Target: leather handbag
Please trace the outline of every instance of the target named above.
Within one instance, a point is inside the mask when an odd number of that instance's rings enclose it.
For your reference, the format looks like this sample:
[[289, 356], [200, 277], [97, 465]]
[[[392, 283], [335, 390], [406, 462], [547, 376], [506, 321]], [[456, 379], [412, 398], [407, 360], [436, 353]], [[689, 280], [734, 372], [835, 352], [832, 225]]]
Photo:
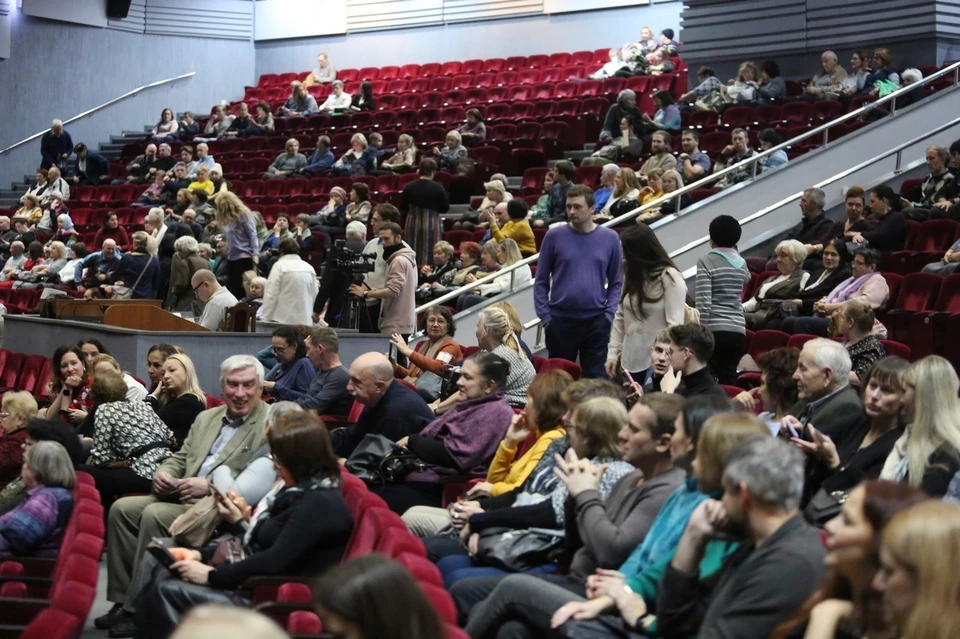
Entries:
[[807, 521], [815, 525], [821, 526], [839, 514], [843, 506], [853, 491], [865, 478], [862, 472], [855, 468], [842, 468], [840, 471], [825, 480], [818, 491], [814, 494], [804, 510], [804, 515]]
[[521, 572], [550, 562], [556, 553], [561, 550], [564, 537], [563, 531], [540, 529], [507, 529], [493, 526], [480, 532], [476, 560], [486, 565], [513, 572]]
[[132, 297], [143, 276], [150, 265], [155, 258], [150, 256], [147, 262], [134, 283], [133, 287], [122, 286], [120, 287], [114, 287], [113, 292], [112, 299], [119, 300], [127, 300], [132, 299]]
[[220, 521], [215, 495], [209, 495], [202, 498], [195, 504], [174, 520], [170, 527], [169, 532], [178, 545], [194, 548], [198, 548], [206, 544], [212, 536]]
[[360, 479], [369, 484], [383, 484], [400, 481], [408, 474], [415, 471], [423, 471], [427, 465], [413, 453], [399, 446], [391, 440], [381, 435], [373, 434], [368, 434], [361, 441], [345, 464], [345, 468]]
[[430, 371], [422, 371], [421, 375], [417, 378], [414, 385], [419, 395], [429, 402], [435, 401], [440, 398], [443, 388], [444, 382], [444, 378]]

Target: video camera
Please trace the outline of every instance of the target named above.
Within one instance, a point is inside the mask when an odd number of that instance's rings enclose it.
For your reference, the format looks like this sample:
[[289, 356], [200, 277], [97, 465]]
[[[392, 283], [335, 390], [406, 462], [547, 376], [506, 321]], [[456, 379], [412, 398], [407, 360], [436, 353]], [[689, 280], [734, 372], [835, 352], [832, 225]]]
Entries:
[[375, 271], [376, 253], [360, 253], [352, 250], [345, 245], [345, 240], [338, 240], [334, 243], [332, 268], [343, 274], [350, 274], [351, 283], [361, 283], [365, 274]]

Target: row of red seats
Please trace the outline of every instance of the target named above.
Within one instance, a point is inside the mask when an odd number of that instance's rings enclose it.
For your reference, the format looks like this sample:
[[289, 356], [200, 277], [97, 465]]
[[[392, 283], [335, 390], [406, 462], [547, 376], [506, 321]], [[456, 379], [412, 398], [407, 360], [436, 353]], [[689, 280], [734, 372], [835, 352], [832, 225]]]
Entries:
[[64, 535], [60, 551], [55, 559], [17, 558], [3, 562], [0, 566], [0, 622], [7, 636], [16, 636], [17, 632], [22, 639], [79, 639], [95, 599], [100, 557], [104, 547], [105, 530], [102, 505], [92, 477], [86, 473], [78, 472], [74, 495], [74, 507]]
[[[505, 70], [537, 69], [570, 65], [579, 65], [604, 64], [609, 61], [608, 47], [594, 51], [580, 51], [569, 53], [542, 54], [527, 56], [517, 56], [505, 58], [479, 59], [441, 63], [411, 64], [400, 66], [368, 67], [357, 69], [349, 68], [337, 70], [337, 78], [346, 83], [359, 80], [382, 80], [424, 78], [439, 76], [451, 76], [464, 73], [495, 73]], [[285, 86], [296, 80], [305, 78], [308, 71], [297, 73], [269, 74], [260, 75], [257, 87]]]
[[[905, 241], [904, 250], [885, 255], [881, 263], [881, 271], [905, 275], [918, 272], [926, 265], [941, 260], [945, 253], [956, 241], [960, 240], [960, 224], [950, 219], [937, 219], [921, 222], [907, 220], [907, 235]], [[909, 191], [908, 184], [911, 180], [907, 180], [901, 189], [901, 196]]]
[[52, 374], [50, 359], [41, 355], [32, 355], [0, 349], [0, 393], [5, 393], [9, 391], [28, 391], [39, 400], [49, 399], [50, 395], [49, 385]]
[[41, 289], [33, 289], [20, 288], [16, 289], [0, 289], [0, 301], [6, 308], [8, 314], [21, 314], [29, 312], [37, 307], [40, 301]]

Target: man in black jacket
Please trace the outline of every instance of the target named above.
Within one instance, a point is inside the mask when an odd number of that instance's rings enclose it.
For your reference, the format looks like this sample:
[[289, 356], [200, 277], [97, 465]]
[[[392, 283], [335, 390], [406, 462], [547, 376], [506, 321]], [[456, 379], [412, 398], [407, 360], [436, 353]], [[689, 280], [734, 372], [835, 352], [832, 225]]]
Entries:
[[[661, 579], [657, 608], [658, 635], [666, 637], [736, 637], [744, 639], [764, 639], [780, 623], [790, 617], [823, 580], [825, 551], [817, 530], [806, 523], [798, 511], [804, 476], [803, 454], [783, 441], [764, 437], [747, 440], [732, 453], [725, 466], [723, 501], [705, 500], [693, 511], [674, 556]], [[722, 539], [742, 539], [741, 547], [727, 558], [713, 587], [700, 580], [699, 567], [709, 540]]]
[[[824, 210], [826, 194], [820, 188], [811, 188], [804, 191], [801, 197], [800, 204], [802, 215], [801, 221], [791, 229], [784, 239], [792, 239], [803, 243], [807, 251], [807, 258], [804, 263], [804, 270], [817, 270], [822, 268], [821, 259], [821, 253], [833, 234], [834, 224], [825, 214]], [[771, 260], [775, 262], [775, 255]], [[775, 266], [770, 270], [776, 270]]]
[[366, 407], [355, 425], [333, 431], [331, 435], [335, 452], [338, 457], [348, 458], [366, 434], [380, 434], [395, 442], [411, 434], [418, 433], [435, 417], [425, 401], [414, 391], [394, 379], [394, 369], [389, 360], [380, 353], [370, 352], [357, 357], [350, 367], [347, 390], [355, 399]]
[[671, 344], [670, 367], [660, 380], [660, 391], [668, 393], [676, 393], [686, 398], [701, 395], [710, 395], [725, 396], [725, 392], [710, 373], [707, 363], [712, 355], [715, 344], [711, 330], [695, 323], [669, 327], [669, 333]]
[[82, 141], [75, 146], [74, 175], [71, 179], [72, 184], [86, 184], [97, 186], [109, 177], [109, 163], [103, 155], [90, 151]]

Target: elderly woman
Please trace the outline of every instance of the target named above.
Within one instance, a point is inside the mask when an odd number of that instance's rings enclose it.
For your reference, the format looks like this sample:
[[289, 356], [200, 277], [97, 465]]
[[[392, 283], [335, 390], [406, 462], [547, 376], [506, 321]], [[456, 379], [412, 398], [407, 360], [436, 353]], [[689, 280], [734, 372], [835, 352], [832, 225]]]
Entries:
[[726, 86], [720, 88], [731, 102], [736, 103], [747, 103], [756, 101], [758, 97], [760, 75], [760, 71], [756, 64], [751, 61], [748, 61], [741, 64], [738, 70], [737, 77], [728, 81]]
[[[460, 264], [448, 285], [438, 282], [432, 282], [429, 286], [434, 299], [468, 283], [467, 278], [479, 272], [483, 254], [483, 248], [475, 242], [462, 242], [460, 246]], [[436, 269], [437, 262], [435, 261], [433, 269]], [[436, 258], [436, 251], [433, 256]], [[432, 269], [431, 273], [436, 272]]]
[[315, 99], [307, 90], [301, 81], [295, 81], [291, 83], [291, 95], [278, 111], [279, 116], [307, 116], [318, 112], [318, 107]]
[[[160, 380], [155, 389], [146, 397], [145, 402], [150, 405], [160, 418], [172, 430], [176, 443], [175, 448], [179, 449], [188, 434], [197, 415], [207, 408], [205, 395], [199, 385], [199, 381], [192, 361], [187, 355], [180, 353], [172, 353], [163, 359], [162, 367], [158, 372]], [[159, 348], [150, 352], [151, 357], [162, 352]]]
[[847, 300], [834, 315], [835, 322], [832, 328], [834, 335], [843, 338], [843, 343], [851, 358], [852, 365], [849, 375], [849, 382], [855, 386], [860, 386], [861, 381], [872, 366], [886, 355], [885, 349], [878, 338], [872, 334], [876, 318], [873, 310], [867, 303], [857, 300]]
[[404, 172], [412, 168], [416, 162], [416, 149], [414, 139], [408, 134], [403, 134], [398, 137], [396, 152], [386, 160], [379, 165], [384, 172]]
[[840, 65], [836, 54], [832, 51], [825, 51], [821, 56], [821, 68], [812, 77], [810, 82], [804, 89], [804, 95], [817, 100], [829, 98], [829, 94], [836, 94], [840, 93], [848, 76], [846, 70]]
[[433, 265], [425, 265], [421, 267], [419, 283], [417, 294], [418, 301], [425, 302], [435, 298], [435, 291], [452, 287], [454, 279], [457, 273], [457, 264], [454, 259], [454, 247], [446, 241], [440, 241], [433, 246]]
[[442, 149], [435, 146], [431, 148], [431, 152], [436, 158], [439, 170], [447, 171], [452, 173], [455, 172], [457, 161], [468, 156], [468, 150], [462, 143], [462, 138], [460, 132], [456, 130], [452, 130], [447, 133], [445, 141], [446, 143]]
[[39, 199], [33, 194], [27, 193], [22, 196], [20, 200], [21, 207], [16, 212], [14, 217], [25, 219], [30, 227], [36, 226], [40, 222], [43, 215], [43, 211], [40, 205]]
[[369, 145], [365, 136], [360, 133], [356, 133], [350, 139], [351, 148], [346, 152], [336, 161], [331, 169], [331, 174], [343, 176], [345, 175], [358, 176], [364, 175], [374, 167], [367, 165], [368, 159], [373, 159], [368, 156], [367, 150]]
[[331, 85], [332, 91], [325, 101], [317, 110], [319, 113], [328, 115], [338, 112], [343, 112], [349, 109], [351, 104], [351, 96], [345, 92], [343, 82], [339, 80], [335, 80]]
[[486, 127], [484, 123], [483, 118], [479, 110], [475, 108], [471, 108], [466, 111], [466, 122], [457, 129], [461, 136], [462, 141], [465, 146], [477, 146], [482, 145], [486, 138]]
[[28, 270], [21, 270], [16, 277], [16, 282], [11, 283], [14, 288], [38, 288], [45, 283], [60, 284], [59, 273], [68, 265], [68, 259], [66, 246], [63, 242], [53, 239], [48, 245], [49, 259], [42, 263], [37, 264]]
[[229, 184], [223, 177], [223, 169], [221, 164], [215, 163], [210, 169], [209, 176], [213, 186], [213, 192], [212, 197], [215, 201], [218, 195], [229, 190]]
[[[785, 317], [798, 316], [812, 316], [815, 303], [831, 292], [842, 282], [850, 277], [849, 258], [845, 243], [841, 240], [835, 239], [825, 245], [821, 255], [823, 269], [816, 278], [811, 276], [801, 288], [797, 297], [789, 302], [783, 303]], [[784, 319], [772, 319], [767, 322], [767, 329], [781, 330]]]
[[[487, 298], [494, 297], [504, 292], [511, 290], [511, 286], [520, 287], [531, 281], [533, 276], [529, 265], [524, 264], [514, 271], [508, 272], [485, 279], [477, 290], [479, 294], [466, 294], [457, 299], [457, 310], [462, 310], [481, 303]], [[503, 269], [521, 261], [523, 257], [515, 240], [507, 238], [497, 243], [497, 261]]]
[[178, 561], [170, 569], [181, 577], [173, 578], [166, 568], [158, 567], [136, 585], [143, 587], [136, 598], [144, 604], [138, 608], [135, 620], [137, 636], [146, 639], [168, 637], [187, 611], [203, 603], [250, 606], [251, 593], [242, 587], [251, 577], [294, 574], [308, 576], [319, 574], [342, 560], [355, 524], [344, 500], [340, 468], [332, 448], [328, 432], [318, 418], [301, 411], [293, 411], [280, 416], [266, 434], [270, 452], [282, 483], [270, 500], [257, 510], [248, 522], [234, 500], [226, 496], [218, 498], [218, 509], [225, 520], [232, 523], [235, 543], [245, 548], [245, 558], [225, 563], [213, 559], [219, 545], [215, 543], [200, 550], [181, 548], [169, 549]]
[[414, 506], [440, 507], [443, 490], [442, 476], [465, 475], [469, 477], [485, 477], [490, 463], [513, 418], [513, 411], [503, 393], [511, 366], [508, 362], [495, 353], [481, 352], [468, 357], [462, 367], [460, 377], [457, 382], [458, 402], [441, 417], [426, 426], [420, 433], [407, 436], [397, 442], [399, 446], [409, 448], [425, 465], [425, 469], [408, 474], [402, 481], [371, 489], [385, 500], [390, 509], [401, 515]]
[[30, 187], [27, 192], [41, 199], [44, 198], [44, 195], [52, 186], [48, 179], [48, 173], [47, 169], [39, 168], [36, 173], [36, 184]]
[[197, 241], [193, 236], [186, 235], [177, 239], [174, 244], [176, 254], [171, 267], [171, 276], [169, 293], [166, 302], [166, 308], [173, 311], [181, 311], [194, 310], [194, 306], [197, 300], [191, 284], [193, 274], [198, 270], [209, 269], [209, 263], [199, 255], [199, 246]]
[[72, 490], [77, 480], [70, 457], [65, 448], [58, 443], [50, 441], [40, 441], [26, 448], [21, 474], [27, 493], [27, 498], [20, 506], [0, 517], [0, 559], [22, 556], [52, 558], [57, 556], [62, 538], [74, 505]]
[[27, 438], [27, 432], [26, 428], [29, 421], [37, 416], [38, 406], [32, 394], [26, 391], [4, 393], [0, 410], [0, 428], [2, 428], [2, 437], [0, 437], [0, 489], [20, 476], [23, 461], [23, 446]]
[[127, 398], [127, 385], [119, 374], [107, 370], [97, 375], [92, 383], [91, 394], [95, 405], [92, 412], [94, 425], [93, 442], [87, 464], [77, 469], [92, 474], [106, 513], [116, 499], [128, 493], [150, 493], [152, 479], [161, 461], [172, 455], [175, 444], [173, 433], [148, 404], [141, 401], [132, 401]]
[[298, 140], [294, 138], [289, 138], [285, 145], [285, 152], [279, 155], [264, 174], [262, 179], [286, 178], [296, 173], [305, 167], [307, 163], [306, 158], [299, 150], [300, 145]]
[[275, 128], [274, 118], [270, 109], [270, 105], [266, 102], [262, 100], [255, 105], [255, 112], [249, 126], [238, 134], [242, 137], [266, 136], [272, 134]]
[[807, 251], [801, 242], [794, 240], [786, 240], [779, 243], [776, 249], [776, 263], [779, 274], [764, 281], [752, 298], [743, 303], [747, 328], [751, 330], [762, 330], [771, 319], [780, 318], [782, 310], [781, 305], [783, 301], [795, 299], [809, 278], [809, 274], [801, 269]]
[[880, 253], [874, 249], [858, 249], [852, 260], [852, 276], [838, 284], [831, 292], [814, 303], [812, 317], [788, 317], [783, 322], [781, 330], [794, 334], [813, 334], [826, 337], [831, 321], [831, 317], [848, 300], [858, 300], [866, 302], [873, 309], [881, 308], [889, 300], [889, 287], [885, 278], [877, 271], [881, 258]]
[[437, 400], [439, 396], [439, 388], [435, 389], [419, 386], [418, 381], [424, 373], [430, 373], [432, 378], [440, 376], [444, 368], [463, 359], [461, 348], [453, 338], [456, 330], [456, 325], [450, 310], [443, 306], [429, 308], [424, 321], [427, 339], [418, 342], [414, 348], [410, 347], [400, 334], [391, 335], [391, 342], [408, 361], [408, 366], [402, 366], [393, 361], [395, 376], [417, 385], [419, 394], [428, 402]]

